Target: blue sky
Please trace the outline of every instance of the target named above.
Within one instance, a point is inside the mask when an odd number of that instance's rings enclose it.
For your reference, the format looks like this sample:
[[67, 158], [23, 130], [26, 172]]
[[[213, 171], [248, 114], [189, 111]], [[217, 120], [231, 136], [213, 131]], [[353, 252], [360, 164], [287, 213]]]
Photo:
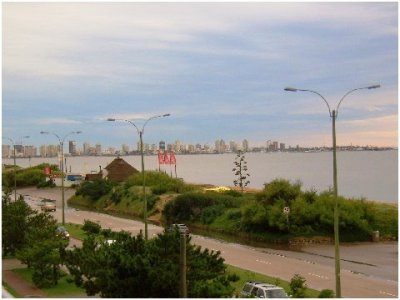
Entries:
[[140, 119], [171, 112], [171, 117], [153, 120], [146, 125], [144, 137], [146, 143], [156, 143], [162, 139], [171, 143], [177, 140], [187, 143], [213, 143], [217, 139], [240, 141], [247, 138], [251, 145], [265, 145], [266, 140], [277, 140], [288, 145], [331, 145], [331, 123], [326, 105], [316, 94], [301, 92], [285, 92], [284, 87], [289, 86], [318, 91], [334, 106], [348, 90], [380, 83], [381, 89], [355, 91], [341, 104], [337, 124], [338, 144], [397, 146], [398, 124], [398, 3], [297, 3], [184, 3], [15, 3], [2, 3], [3, 25], [2, 135], [15, 139], [26, 134], [31, 136], [29, 143], [35, 145], [56, 143], [55, 137], [40, 135], [40, 131], [52, 131], [62, 136], [72, 131], [81, 130], [82, 134], [73, 138], [78, 142], [100, 143], [104, 146], [136, 145], [138, 137], [134, 128], [125, 123], [106, 122], [106, 118]]

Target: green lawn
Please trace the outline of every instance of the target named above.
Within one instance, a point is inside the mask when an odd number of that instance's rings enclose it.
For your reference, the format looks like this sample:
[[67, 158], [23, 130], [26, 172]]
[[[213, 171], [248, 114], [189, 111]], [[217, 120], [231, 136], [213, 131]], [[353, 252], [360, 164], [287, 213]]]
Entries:
[[[70, 296], [78, 297], [82, 297], [86, 296], [84, 289], [77, 287], [72, 281], [71, 283], [67, 281], [68, 278], [72, 278], [68, 275], [66, 275], [61, 278], [56, 286], [49, 288], [42, 288], [41, 290], [45, 293], [50, 297], [72, 297]], [[32, 270], [27, 268], [20, 269], [16, 269], [12, 270], [19, 275], [28, 282], [32, 283]]]
[[[227, 271], [230, 273], [234, 273], [240, 277], [239, 281], [232, 283], [235, 288], [235, 296], [239, 296], [240, 292], [244, 285], [248, 281], [258, 281], [273, 284], [281, 287], [285, 289], [285, 290], [288, 295], [290, 290], [289, 286], [289, 282], [282, 280], [278, 278], [272, 277], [246, 270], [236, 267], [227, 264]], [[312, 289], [307, 289], [306, 294], [306, 298], [317, 298], [320, 292], [316, 290]]]
[[86, 233], [81, 229], [82, 227], [83, 226], [79, 224], [67, 223], [66, 222], [65, 226], [71, 237], [76, 238], [74, 239], [84, 240], [85, 236], [86, 238]]

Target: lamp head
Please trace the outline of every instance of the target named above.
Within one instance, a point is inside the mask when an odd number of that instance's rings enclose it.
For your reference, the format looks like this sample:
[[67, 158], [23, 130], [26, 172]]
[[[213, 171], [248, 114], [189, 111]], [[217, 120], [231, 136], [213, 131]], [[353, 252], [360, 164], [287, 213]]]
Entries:
[[162, 117], [166, 117], [172, 115], [169, 113], [162, 115]]
[[382, 87], [378, 84], [379, 85], [373, 85], [368, 87], [368, 89], [374, 89]]
[[82, 131], [77, 131], [74, 133], [78, 134], [82, 133]]
[[287, 87], [283, 90], [293, 92], [297, 92], [298, 90], [298, 89], [291, 87]]
[[107, 121], [116, 121], [116, 119], [114, 118], [107, 118]]
[[49, 134], [49, 132], [43, 131], [41, 131], [40, 134]]

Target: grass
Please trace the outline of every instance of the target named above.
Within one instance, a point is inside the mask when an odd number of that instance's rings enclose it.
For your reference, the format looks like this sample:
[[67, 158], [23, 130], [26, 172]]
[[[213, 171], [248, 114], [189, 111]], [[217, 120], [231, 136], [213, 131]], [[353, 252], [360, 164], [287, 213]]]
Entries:
[[[227, 264], [227, 272], [231, 274], [234, 273], [240, 277], [240, 279], [232, 284], [235, 289], [234, 295], [239, 296], [240, 292], [244, 285], [248, 281], [258, 281], [273, 284], [281, 287], [285, 289], [285, 290], [288, 295], [290, 290], [289, 286], [289, 282], [280, 279], [275, 277], [272, 277], [258, 273], [243, 269], [233, 266]], [[316, 290], [307, 288], [306, 293], [306, 298], [317, 298], [320, 292]]]
[[86, 237], [86, 233], [81, 229], [82, 227], [82, 225], [78, 224], [68, 223], [64, 225], [66, 226], [65, 227], [69, 233], [71, 237], [81, 240], [82, 240]]
[[[73, 282], [68, 282], [68, 279], [71, 279], [72, 277], [63, 273], [66, 275], [61, 278], [56, 286], [49, 288], [42, 288], [41, 290], [45, 293], [50, 297], [55, 297], [78, 296], [86, 296], [85, 290], [76, 286]], [[33, 285], [32, 278], [32, 269], [23, 268], [21, 269], [16, 269], [12, 270], [19, 275], [25, 280]]]

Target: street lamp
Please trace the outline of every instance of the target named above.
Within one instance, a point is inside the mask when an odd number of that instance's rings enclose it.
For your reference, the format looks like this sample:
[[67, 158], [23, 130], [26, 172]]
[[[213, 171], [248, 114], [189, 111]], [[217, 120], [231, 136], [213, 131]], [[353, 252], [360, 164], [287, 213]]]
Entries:
[[[7, 139], [7, 140], [11, 141], [12, 145], [13, 145], [13, 149], [14, 165], [14, 194], [15, 202], [17, 199], [17, 193], [16, 176], [16, 144], [12, 139], [7, 137], [3, 137], [3, 139]], [[29, 136], [23, 136], [18, 139], [21, 141], [22, 144], [22, 139], [31, 137]]]
[[363, 89], [375, 89], [380, 87], [380, 85], [372, 85], [370, 86], [353, 89], [347, 92], [341, 99], [336, 107], [336, 109], [332, 110], [327, 101], [321, 94], [315, 91], [306, 89], [300, 89], [291, 87], [287, 87], [283, 90], [293, 92], [301, 91], [299, 92], [310, 92], [316, 94], [322, 98], [326, 104], [328, 108], [330, 116], [332, 119], [332, 133], [333, 155], [333, 173], [334, 195], [335, 204], [334, 209], [334, 231], [335, 253], [335, 267], [336, 289], [336, 297], [341, 298], [340, 268], [339, 240], [339, 220], [338, 197], [337, 170], [336, 147], [336, 130], [335, 123], [340, 105], [346, 96], [355, 91]]
[[61, 175], [62, 195], [62, 225], [65, 225], [65, 205], [64, 186], [64, 156], [63, 147], [65, 139], [69, 136], [73, 134], [80, 134], [81, 132], [82, 131], [77, 131], [71, 132], [67, 134], [62, 138], [60, 138], [60, 136], [55, 133], [51, 132], [42, 131], [39, 133], [44, 134], [51, 134], [57, 137], [58, 140], [60, 145], [61, 157]]
[[170, 116], [169, 112], [168, 114], [158, 115], [146, 119], [141, 129], [140, 130], [132, 120], [120, 119], [112, 118], [108, 118], [107, 121], [122, 121], [127, 122], [135, 127], [139, 136], [140, 140], [141, 163], [142, 172], [142, 176], [143, 188], [142, 186], [144, 201], [144, 213], [145, 233], [145, 237], [146, 241], [148, 239], [147, 218], [147, 201], [145, 189], [145, 180], [144, 163], [143, 142], [143, 137], [144, 129], [147, 123], [151, 120], [158, 118]]

